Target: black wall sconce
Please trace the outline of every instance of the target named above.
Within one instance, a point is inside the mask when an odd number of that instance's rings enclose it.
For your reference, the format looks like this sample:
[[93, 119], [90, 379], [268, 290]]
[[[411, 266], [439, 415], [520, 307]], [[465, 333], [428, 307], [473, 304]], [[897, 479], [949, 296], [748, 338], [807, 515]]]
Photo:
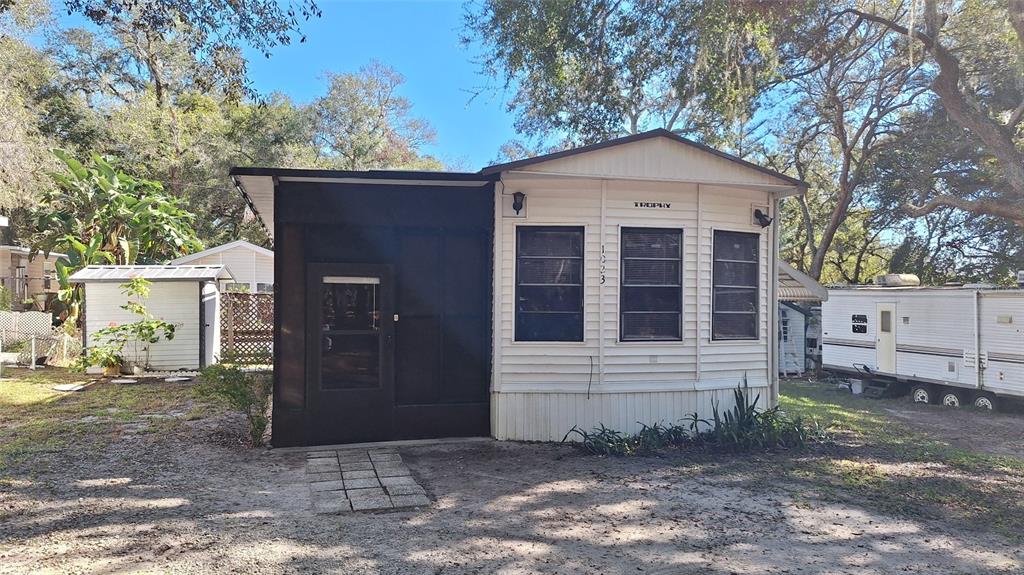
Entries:
[[768, 227], [773, 222], [773, 218], [768, 216], [767, 214], [760, 209], [755, 209], [754, 214], [755, 218], [762, 228]]
[[524, 206], [525, 195], [522, 191], [518, 191], [513, 194], [513, 199], [512, 208], [518, 216]]

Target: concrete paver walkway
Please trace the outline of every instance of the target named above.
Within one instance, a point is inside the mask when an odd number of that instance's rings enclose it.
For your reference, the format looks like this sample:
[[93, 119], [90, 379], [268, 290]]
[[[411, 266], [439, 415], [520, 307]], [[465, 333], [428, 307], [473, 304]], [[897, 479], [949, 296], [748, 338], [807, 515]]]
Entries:
[[429, 501], [423, 488], [415, 480], [397, 452], [389, 449], [345, 449], [336, 451], [315, 451], [307, 453], [306, 476], [309, 483], [314, 510], [320, 514], [340, 513], [350, 511], [375, 510], [428, 505]]

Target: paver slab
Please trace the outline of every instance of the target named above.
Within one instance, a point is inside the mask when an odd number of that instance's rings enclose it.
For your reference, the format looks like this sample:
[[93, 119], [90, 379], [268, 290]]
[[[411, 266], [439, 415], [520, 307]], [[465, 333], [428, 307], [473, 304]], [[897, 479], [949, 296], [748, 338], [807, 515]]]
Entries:
[[389, 509], [393, 507], [393, 505], [389, 497], [385, 495], [380, 497], [356, 499], [351, 500], [351, 505], [353, 510], [358, 511], [382, 509]]
[[425, 495], [417, 494], [412, 494], [410, 495], [394, 495], [391, 497], [392, 503], [394, 507], [412, 507], [425, 506], [430, 504], [430, 500]]
[[417, 484], [415, 485], [401, 485], [387, 486], [385, 489], [392, 497], [404, 495], [425, 495], [425, 491], [423, 487]]
[[327, 472], [340, 471], [338, 461], [330, 460], [316, 459], [308, 462], [306, 467], [307, 473], [322, 473]]
[[342, 471], [343, 478], [347, 480], [362, 479], [375, 479], [377, 476], [373, 469], [368, 470]]
[[314, 492], [319, 492], [344, 490], [344, 482], [341, 480], [332, 480], [330, 481], [314, 482], [310, 483], [310, 489]]
[[314, 459], [335, 458], [337, 457], [337, 453], [333, 451], [312, 451], [307, 453], [307, 459]]
[[365, 488], [360, 488], [348, 489], [347, 494], [350, 499], [370, 498], [379, 497], [386, 497], [387, 495], [384, 489], [378, 486], [379, 487]]
[[352, 511], [353, 507], [350, 501], [342, 497], [336, 497], [334, 498], [322, 498], [314, 499], [313, 503], [314, 511], [319, 514], [331, 514]]
[[389, 477], [408, 476], [412, 474], [404, 464], [396, 465], [386, 465], [381, 464], [374, 467], [378, 476], [381, 477]]
[[380, 488], [381, 484], [377, 478], [373, 477], [374, 478], [352, 479], [346, 481], [346, 487], [351, 490], [353, 489], [376, 488]]
[[401, 462], [401, 456], [396, 453], [384, 453], [380, 454], [370, 453], [370, 459], [375, 463], [388, 461]]
[[342, 479], [342, 475], [340, 471], [328, 471], [330, 472], [308, 473], [306, 476], [309, 482], [333, 481]]
[[417, 484], [414, 478], [410, 476], [402, 476], [398, 477], [384, 477], [380, 479], [380, 483], [385, 486], [412, 485], [417, 485]]
[[344, 462], [340, 463], [341, 470], [342, 472], [353, 471], [358, 471], [373, 470], [374, 468], [372, 462], [368, 461]]

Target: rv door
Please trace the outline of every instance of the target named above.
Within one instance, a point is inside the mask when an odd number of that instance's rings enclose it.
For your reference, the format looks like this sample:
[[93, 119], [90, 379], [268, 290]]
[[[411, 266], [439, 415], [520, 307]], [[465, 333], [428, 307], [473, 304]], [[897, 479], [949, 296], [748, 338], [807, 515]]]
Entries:
[[895, 303], [876, 303], [876, 369], [880, 372], [891, 374], [896, 374], [896, 344], [895, 323], [896, 307]]

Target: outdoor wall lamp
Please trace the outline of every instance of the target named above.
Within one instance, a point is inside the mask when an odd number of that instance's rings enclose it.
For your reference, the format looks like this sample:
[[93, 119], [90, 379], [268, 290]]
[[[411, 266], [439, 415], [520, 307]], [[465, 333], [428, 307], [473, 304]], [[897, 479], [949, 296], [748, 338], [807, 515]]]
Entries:
[[512, 208], [518, 216], [524, 206], [525, 195], [522, 191], [518, 191], [513, 194], [513, 199]]
[[773, 222], [773, 218], [768, 216], [767, 214], [760, 209], [755, 209], [754, 214], [755, 218], [762, 228], [768, 227]]

